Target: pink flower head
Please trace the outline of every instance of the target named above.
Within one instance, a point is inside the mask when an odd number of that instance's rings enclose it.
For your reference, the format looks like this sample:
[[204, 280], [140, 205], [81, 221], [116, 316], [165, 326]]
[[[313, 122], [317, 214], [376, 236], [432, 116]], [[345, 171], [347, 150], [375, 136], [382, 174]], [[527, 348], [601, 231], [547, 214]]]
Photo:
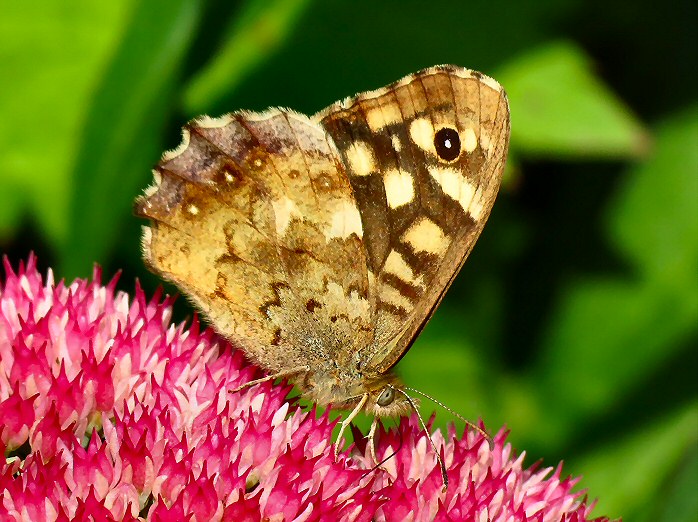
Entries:
[[92, 281], [54, 282], [51, 270], [44, 281], [31, 257], [15, 271], [5, 259], [6, 278], [0, 285], [0, 446], [6, 455], [0, 475], [0, 519], [19, 521], [116, 520], [269, 521], [429, 521], [587, 521], [592, 510], [580, 493], [571, 492], [577, 480], [561, 478], [561, 468], [524, 468], [522, 455], [514, 456], [502, 430], [495, 437], [493, 447], [476, 431], [431, 434], [448, 470], [450, 486], [444, 493], [436, 456], [416, 418], [403, 419], [396, 430], [377, 433], [377, 458], [392, 456], [378, 468], [367, 450], [354, 445], [334, 461], [331, 422], [327, 412], [304, 411], [287, 395], [291, 388], [265, 383], [233, 394], [229, 391], [262, 374], [234, 348], [194, 320], [190, 327], [170, 325], [171, 299], [156, 295], [149, 301], [138, 286], [134, 298], [115, 290], [115, 279], [103, 287], [97, 268]]

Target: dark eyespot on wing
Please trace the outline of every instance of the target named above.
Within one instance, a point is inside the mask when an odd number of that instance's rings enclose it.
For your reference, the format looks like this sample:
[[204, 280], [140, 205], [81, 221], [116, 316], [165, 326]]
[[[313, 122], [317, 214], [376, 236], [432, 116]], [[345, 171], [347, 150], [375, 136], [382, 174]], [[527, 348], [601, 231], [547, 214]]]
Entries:
[[456, 129], [448, 127], [444, 127], [437, 131], [434, 138], [434, 146], [437, 154], [443, 161], [453, 161], [459, 157], [461, 149], [461, 144], [459, 135]]

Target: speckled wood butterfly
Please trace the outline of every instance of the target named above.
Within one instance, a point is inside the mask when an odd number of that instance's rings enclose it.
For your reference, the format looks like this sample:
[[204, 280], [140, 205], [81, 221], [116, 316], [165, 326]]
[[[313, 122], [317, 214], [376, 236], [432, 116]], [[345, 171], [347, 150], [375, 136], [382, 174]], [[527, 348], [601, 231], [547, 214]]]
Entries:
[[163, 155], [154, 172], [155, 182], [136, 203], [136, 213], [151, 220], [142, 241], [145, 260], [154, 271], [174, 283], [193, 300], [216, 329], [271, 374], [265, 378], [288, 377], [312, 402], [353, 410], [342, 423], [337, 445], [350, 421], [362, 410], [377, 417], [408, 414], [415, 404], [391, 370], [408, 349], [436, 309], [479, 236], [498, 192], [509, 141], [509, 111], [506, 95], [497, 82], [481, 73], [449, 65], [428, 68], [380, 89], [345, 99], [310, 117], [283, 108], [259, 113], [240, 111], [217, 118], [201, 117], [184, 126], [181, 146]]

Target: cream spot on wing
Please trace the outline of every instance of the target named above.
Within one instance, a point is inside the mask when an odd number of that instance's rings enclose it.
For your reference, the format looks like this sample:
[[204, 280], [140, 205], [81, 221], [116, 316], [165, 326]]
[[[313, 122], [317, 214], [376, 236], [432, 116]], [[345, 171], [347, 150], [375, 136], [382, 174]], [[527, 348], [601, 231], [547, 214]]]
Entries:
[[357, 291], [353, 291], [347, 296], [343, 287], [334, 281], [329, 281], [327, 285], [325, 295], [321, 300], [324, 307], [326, 307], [328, 315], [347, 314], [350, 320], [354, 320], [358, 318], [368, 319], [370, 316], [370, 303], [364, 298], [359, 295]]
[[199, 213], [199, 208], [194, 204], [190, 204], [186, 207], [186, 211], [190, 214], [194, 216], [198, 215]]
[[410, 300], [401, 294], [398, 290], [391, 286], [386, 284], [382, 284], [380, 290], [379, 297], [384, 303], [392, 305], [398, 308], [402, 308], [408, 312], [412, 310], [412, 304]]
[[430, 167], [428, 170], [433, 179], [437, 182], [445, 194], [460, 204], [464, 211], [469, 213], [473, 219], [478, 220], [483, 211], [482, 206], [478, 201], [476, 187], [464, 176], [457, 169], [448, 167]]
[[473, 129], [469, 127], [463, 131], [462, 136], [462, 141], [463, 147], [466, 152], [470, 153], [476, 149], [477, 145], [477, 137]]
[[283, 237], [292, 219], [295, 218], [302, 219], [302, 214], [294, 202], [286, 196], [281, 199], [272, 201], [272, 206], [274, 211], [275, 217], [276, 232]]
[[429, 152], [434, 153], [435, 151], [433, 142], [434, 140], [434, 129], [431, 120], [424, 118], [417, 118], [411, 122], [409, 130], [410, 136], [413, 142], [423, 150]]
[[400, 253], [394, 250], [391, 250], [385, 262], [383, 270], [387, 273], [394, 275], [403, 281], [414, 286], [418, 286], [423, 287], [423, 282], [421, 277], [416, 277], [412, 268]]
[[393, 148], [396, 152], [400, 152], [401, 150], [401, 143], [399, 138], [396, 134], [391, 136], [391, 141]]
[[334, 238], [348, 238], [353, 232], [361, 239], [363, 232], [361, 217], [358, 208], [353, 202], [346, 200], [341, 200], [338, 204], [332, 215], [330, 228], [326, 235], [327, 240]]
[[376, 164], [374, 155], [372, 149], [365, 143], [360, 141], [350, 145], [345, 152], [350, 169], [350, 173], [357, 176], [367, 176], [376, 171]]
[[435, 166], [428, 169], [431, 176], [439, 185], [445, 194], [454, 200], [459, 202], [465, 210], [472, 199], [475, 192], [475, 187], [470, 184], [466, 178], [457, 169], [450, 167], [441, 167]]
[[366, 111], [366, 120], [369, 127], [374, 132], [379, 131], [389, 125], [397, 123], [402, 121], [402, 115], [399, 106], [395, 103], [391, 103], [382, 106], [378, 106], [371, 108]]
[[412, 175], [408, 172], [395, 169], [390, 169], [384, 173], [383, 179], [388, 205], [393, 209], [411, 202], [414, 196], [414, 191]]
[[444, 254], [448, 248], [450, 241], [439, 226], [427, 217], [422, 216], [419, 220], [415, 221], [405, 232], [400, 239], [407, 244], [416, 252], [425, 252], [431, 254], [440, 256]]
[[174, 149], [164, 152], [161, 159], [163, 162], [172, 160], [181, 154], [186, 150], [189, 145], [190, 141], [190, 131], [186, 128], [182, 128], [182, 140], [180, 144]]
[[371, 308], [370, 304], [368, 300], [360, 296], [356, 290], [353, 290], [348, 297], [348, 312], [350, 319], [361, 318], [370, 318]]
[[484, 151], [489, 152], [491, 147], [491, 133], [484, 128], [480, 128], [480, 146]]

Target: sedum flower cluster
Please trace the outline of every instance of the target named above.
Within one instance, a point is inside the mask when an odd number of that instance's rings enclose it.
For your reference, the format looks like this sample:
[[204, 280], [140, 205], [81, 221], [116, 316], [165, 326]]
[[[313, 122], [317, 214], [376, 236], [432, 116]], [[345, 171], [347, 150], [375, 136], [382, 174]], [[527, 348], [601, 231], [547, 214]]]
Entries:
[[589, 521], [592, 506], [573, 488], [578, 480], [561, 477], [561, 468], [525, 468], [522, 455], [514, 455], [503, 430], [495, 436], [493, 446], [476, 431], [431, 434], [447, 466], [451, 486], [444, 492], [435, 454], [416, 418], [403, 419], [397, 429], [377, 433], [378, 458], [394, 455], [378, 468], [364, 445], [353, 445], [335, 461], [332, 449], [334, 424], [326, 412], [306, 411], [287, 396], [291, 388], [265, 383], [233, 394], [229, 391], [262, 374], [241, 353], [194, 320], [190, 326], [170, 324], [172, 298], [155, 295], [149, 300], [138, 286], [132, 296], [115, 290], [116, 280], [103, 285], [97, 268], [91, 281], [55, 282], [51, 270], [43, 279], [32, 256], [15, 270], [5, 258], [5, 278], [0, 283], [0, 447], [6, 456], [0, 471], [0, 520], [17, 521], [121, 520], [184, 521], [431, 521]]

